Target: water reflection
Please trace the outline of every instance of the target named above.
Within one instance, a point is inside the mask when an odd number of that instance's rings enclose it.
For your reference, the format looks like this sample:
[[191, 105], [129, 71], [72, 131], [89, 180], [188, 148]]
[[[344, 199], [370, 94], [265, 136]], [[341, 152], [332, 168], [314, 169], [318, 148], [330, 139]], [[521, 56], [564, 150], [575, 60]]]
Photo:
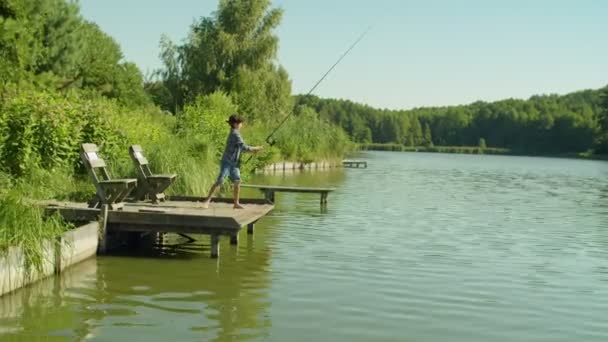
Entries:
[[[166, 235], [164, 242], [150, 238], [137, 246], [113, 251], [111, 255], [89, 260], [69, 269], [60, 277], [52, 277], [9, 295], [0, 298], [0, 335], [2, 340], [19, 341], [45, 340], [50, 337], [79, 340], [98, 339], [127, 340], [148, 336], [153, 340], [208, 340], [221, 341], [246, 340], [266, 336], [272, 324], [269, 312], [270, 304], [272, 240], [282, 219], [281, 208], [300, 207], [302, 215], [321, 216], [316, 206], [304, 206], [288, 194], [277, 206], [278, 214], [260, 221], [256, 228], [255, 237], [247, 236], [245, 231], [241, 231], [241, 243], [238, 247], [230, 246], [226, 238], [221, 243], [221, 258], [217, 260], [209, 259], [209, 237], [200, 236], [192, 243], [175, 235]], [[344, 181], [344, 173], [337, 171], [331, 172], [304, 172], [295, 177], [281, 175], [265, 176], [264, 184], [286, 184], [286, 179], [296, 179], [299, 186], [335, 186]], [[259, 193], [252, 192], [243, 196], [260, 197]]]
[[80, 339], [94, 336], [94, 331], [88, 321], [88, 317], [81, 317], [79, 310], [69, 310], [75, 299], [84, 303], [91, 302], [92, 298], [84, 296], [79, 298], [71, 293], [72, 290], [91, 288], [95, 286], [97, 274], [97, 263], [95, 259], [90, 259], [67, 270], [62, 277], [51, 277], [36, 283], [31, 286], [0, 298], [0, 333], [2, 340], [11, 341], [24, 341], [45, 340], [47, 335], [76, 337]]
[[[288, 176], [268, 175], [249, 179], [249, 183], [338, 187], [331, 195], [327, 213], [320, 213], [318, 197], [307, 194], [278, 194], [276, 210], [257, 227], [255, 239], [248, 239], [243, 231], [239, 248], [222, 241], [220, 261], [208, 259], [209, 240], [204, 238], [190, 245], [173, 235], [164, 245], [119, 252], [96, 260], [93, 276], [75, 284], [45, 291], [30, 289], [19, 304], [0, 303], [2, 340], [27, 341], [67, 336], [72, 339], [190, 341], [268, 340], [277, 341], [491, 341], [607, 341], [608, 321], [603, 317], [608, 308], [608, 250], [607, 163], [537, 158], [370, 153], [368, 169]], [[262, 196], [249, 188], [249, 195]]]
[[[223, 257], [219, 261], [208, 259], [209, 242], [203, 238], [192, 244], [180, 244], [179, 238], [171, 237], [162, 245], [142, 247], [134, 251], [118, 251], [116, 255], [89, 260], [68, 270], [63, 276], [50, 278], [7, 296], [0, 298], [0, 332], [3, 340], [29, 341], [48, 336], [62, 336], [80, 340], [101, 337], [124, 338], [158, 333], [167, 337], [169, 331], [175, 331], [183, 339], [230, 340], [237, 335], [242, 339], [259, 336], [271, 325], [268, 315], [269, 269], [270, 249], [247, 245], [233, 248], [223, 241]], [[257, 241], [265, 239], [263, 229], [258, 229]], [[255, 244], [255, 240], [244, 239], [243, 243]]]

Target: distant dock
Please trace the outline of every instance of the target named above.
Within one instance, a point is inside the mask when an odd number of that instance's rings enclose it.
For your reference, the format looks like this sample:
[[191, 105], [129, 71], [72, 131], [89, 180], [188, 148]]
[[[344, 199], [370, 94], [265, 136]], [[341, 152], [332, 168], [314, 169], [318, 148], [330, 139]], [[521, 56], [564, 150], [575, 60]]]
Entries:
[[367, 168], [367, 163], [366, 161], [354, 160], [343, 160], [342, 163], [343, 167], [354, 168]]

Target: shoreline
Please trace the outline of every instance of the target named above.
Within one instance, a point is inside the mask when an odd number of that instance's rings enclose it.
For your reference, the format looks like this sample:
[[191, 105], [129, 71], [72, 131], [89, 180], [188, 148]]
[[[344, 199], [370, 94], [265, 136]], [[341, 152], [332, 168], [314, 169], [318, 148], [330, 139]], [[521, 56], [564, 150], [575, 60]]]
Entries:
[[532, 157], [558, 158], [565, 159], [593, 160], [602, 161], [608, 161], [608, 154], [604, 154], [572, 153], [550, 154], [538, 154], [519, 152], [503, 148], [494, 148], [488, 147], [484, 148], [472, 146], [442, 146], [426, 147], [422, 146], [418, 147], [404, 146], [393, 144], [374, 144], [373, 146], [367, 145], [359, 145], [359, 151], [401, 152], [418, 153], [434, 153], [457, 154], [495, 155], [511, 156]]

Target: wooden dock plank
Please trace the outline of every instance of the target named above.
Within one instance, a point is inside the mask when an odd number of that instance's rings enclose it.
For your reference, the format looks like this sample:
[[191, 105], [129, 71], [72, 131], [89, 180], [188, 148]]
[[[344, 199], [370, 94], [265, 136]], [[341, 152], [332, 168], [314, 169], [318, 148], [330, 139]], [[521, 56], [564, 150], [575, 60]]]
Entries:
[[288, 192], [311, 193], [325, 193], [332, 192], [336, 190], [335, 188], [324, 188], [302, 187], [286, 186], [266, 185], [262, 185], [244, 184], [240, 186], [243, 188], [250, 188], [262, 190], [271, 190], [275, 192]]
[[107, 232], [155, 232], [185, 234], [206, 234], [211, 236], [211, 258], [219, 257], [219, 239], [221, 235], [229, 236], [232, 244], [238, 244], [238, 233], [242, 227], [248, 226], [248, 233], [253, 233], [253, 224], [270, 212], [275, 207], [266, 201], [246, 199], [240, 202], [246, 207], [242, 209], [233, 209], [233, 204], [228, 200], [213, 201], [209, 208], [203, 208], [202, 198], [189, 197], [191, 199], [201, 199], [189, 201], [172, 199], [155, 204], [144, 202], [128, 202], [123, 205], [120, 210], [108, 210], [107, 215], [102, 215], [102, 210], [98, 208], [88, 208], [87, 203], [47, 201], [37, 202], [39, 206], [45, 207], [46, 214], [60, 213], [67, 221], [91, 221], [102, 220], [106, 229], [100, 239], [100, 244], [105, 245]]
[[[108, 224], [119, 224], [123, 227], [131, 225], [167, 227], [167, 232], [182, 232], [178, 227], [189, 227], [186, 232], [195, 233], [196, 228], [216, 230], [238, 230], [242, 227], [258, 220], [273, 209], [273, 205], [268, 203], [260, 204], [245, 204], [245, 209], [233, 209], [231, 204], [223, 203], [212, 203], [209, 209], [203, 209], [201, 204], [177, 201], [166, 201], [156, 205], [145, 203], [125, 203], [123, 210], [112, 210], [108, 212]], [[100, 214], [100, 210], [87, 207], [85, 203], [65, 202], [46, 202], [46, 208], [47, 213], [59, 212], [68, 221], [79, 221], [96, 220]]]

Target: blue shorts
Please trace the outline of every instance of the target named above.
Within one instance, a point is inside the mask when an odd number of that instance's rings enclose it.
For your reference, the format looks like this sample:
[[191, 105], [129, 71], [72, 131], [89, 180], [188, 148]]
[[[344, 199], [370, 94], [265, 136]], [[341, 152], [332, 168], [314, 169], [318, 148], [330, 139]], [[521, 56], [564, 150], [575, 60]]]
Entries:
[[229, 176], [231, 180], [233, 183], [238, 182], [240, 182], [240, 172], [239, 168], [231, 163], [230, 162], [222, 161], [220, 167], [220, 172], [215, 184], [218, 185], [222, 185], [226, 176]]

